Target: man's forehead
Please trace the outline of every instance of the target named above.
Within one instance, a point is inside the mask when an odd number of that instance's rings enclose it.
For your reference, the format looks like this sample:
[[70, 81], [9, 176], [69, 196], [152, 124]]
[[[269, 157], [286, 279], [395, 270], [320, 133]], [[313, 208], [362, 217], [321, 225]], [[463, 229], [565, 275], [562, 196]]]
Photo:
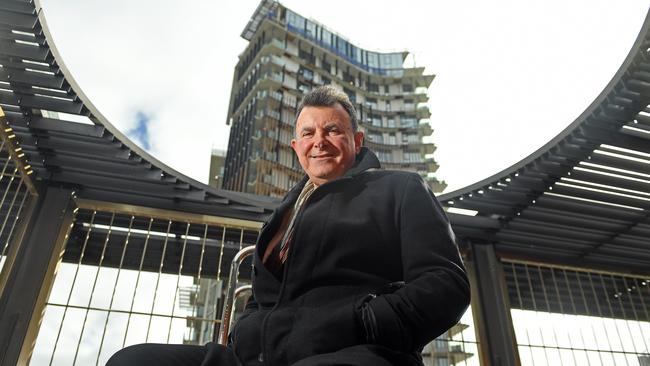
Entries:
[[305, 106], [300, 113], [297, 119], [296, 129], [310, 128], [314, 128], [318, 125], [319, 126], [335, 125], [342, 126], [351, 126], [350, 118], [344, 108], [338, 104], [331, 106]]
[[346, 126], [346, 122], [339, 119], [331, 119], [319, 120], [307, 119], [302, 121], [298, 124], [297, 128], [304, 129], [308, 129], [306, 128], [312, 129], [318, 127]]

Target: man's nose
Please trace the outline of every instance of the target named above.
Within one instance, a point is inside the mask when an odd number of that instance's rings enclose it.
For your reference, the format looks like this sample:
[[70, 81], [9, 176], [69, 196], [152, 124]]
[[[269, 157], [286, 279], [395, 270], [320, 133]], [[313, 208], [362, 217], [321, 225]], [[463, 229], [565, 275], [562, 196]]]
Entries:
[[322, 148], [327, 145], [327, 136], [325, 132], [316, 132], [315, 135], [314, 146], [320, 148]]

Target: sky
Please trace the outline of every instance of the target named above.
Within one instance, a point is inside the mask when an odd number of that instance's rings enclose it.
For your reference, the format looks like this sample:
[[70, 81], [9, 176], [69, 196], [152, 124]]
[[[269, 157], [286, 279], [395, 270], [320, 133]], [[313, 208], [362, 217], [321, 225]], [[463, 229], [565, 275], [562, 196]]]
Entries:
[[[630, 50], [648, 10], [650, 0], [494, 1], [426, 1], [344, 0], [311, 1], [287, 0], [282, 3], [293, 10], [334, 30], [358, 46], [375, 51], [409, 50], [413, 56], [407, 59], [406, 66], [425, 67], [426, 73], [437, 75], [429, 90], [433, 142], [438, 146], [434, 155], [440, 166], [435, 176], [448, 183], [447, 193], [493, 175], [534, 152], [576, 119], [600, 93], [614, 75]], [[258, 4], [258, 0], [170, 0], [110, 1], [86, 0], [41, 0], [56, 45], [72, 76], [92, 102], [109, 121], [163, 163], [196, 180], [207, 182], [211, 148], [226, 149], [229, 133], [226, 118], [234, 67], [247, 42], [239, 36]]]

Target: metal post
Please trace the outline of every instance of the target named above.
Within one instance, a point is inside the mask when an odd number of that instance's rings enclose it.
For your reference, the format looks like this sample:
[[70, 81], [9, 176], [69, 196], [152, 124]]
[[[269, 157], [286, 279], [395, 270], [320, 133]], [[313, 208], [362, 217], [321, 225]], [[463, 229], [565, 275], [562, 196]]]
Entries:
[[232, 261], [231, 266], [230, 273], [223, 306], [222, 317], [219, 329], [217, 342], [223, 345], [227, 344], [228, 336], [232, 320], [233, 307], [236, 296], [239, 268], [244, 259], [254, 253], [255, 246], [248, 246], [237, 253]]
[[[28, 232], [30, 221], [38, 202], [38, 195], [28, 195], [26, 192], [23, 201], [17, 215], [16, 220], [19, 221], [17, 226], [15, 221], [12, 225], [16, 225], [15, 230], [15, 234], [12, 238], [11, 231], [8, 237], [9, 243], [4, 265], [0, 270], [0, 299], [2, 298], [7, 281], [12, 268], [21, 245]], [[25, 202], [25, 200], [29, 201], [24, 209], [22, 206]], [[1, 300], [0, 305], [3, 304]]]
[[477, 323], [481, 337], [482, 354], [487, 356], [482, 361], [492, 366], [519, 366], [520, 363], [517, 346], [510, 310], [507, 287], [506, 287], [502, 265], [496, 255], [493, 245], [489, 244], [472, 244], [472, 260], [476, 281], [478, 297], [474, 299], [479, 309], [479, 317]]
[[49, 187], [39, 197], [34, 213], [29, 219], [27, 232], [10, 273], [0, 303], [0, 366], [19, 365], [27, 365], [38, 332], [46, 301], [49, 295], [56, 269], [62, 255], [66, 238], [70, 230], [73, 218], [71, 203], [72, 189]]

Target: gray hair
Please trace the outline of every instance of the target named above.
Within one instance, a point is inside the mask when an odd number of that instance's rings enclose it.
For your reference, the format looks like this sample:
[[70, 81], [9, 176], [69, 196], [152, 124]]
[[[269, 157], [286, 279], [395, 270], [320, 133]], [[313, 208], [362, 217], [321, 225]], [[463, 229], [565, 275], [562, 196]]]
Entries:
[[353, 133], [358, 131], [358, 124], [356, 110], [346, 93], [330, 85], [325, 85], [313, 89], [304, 96], [297, 109], [296, 116], [296, 122], [302, 110], [305, 106], [320, 107], [332, 107], [337, 103], [341, 105], [350, 117], [350, 121]]

